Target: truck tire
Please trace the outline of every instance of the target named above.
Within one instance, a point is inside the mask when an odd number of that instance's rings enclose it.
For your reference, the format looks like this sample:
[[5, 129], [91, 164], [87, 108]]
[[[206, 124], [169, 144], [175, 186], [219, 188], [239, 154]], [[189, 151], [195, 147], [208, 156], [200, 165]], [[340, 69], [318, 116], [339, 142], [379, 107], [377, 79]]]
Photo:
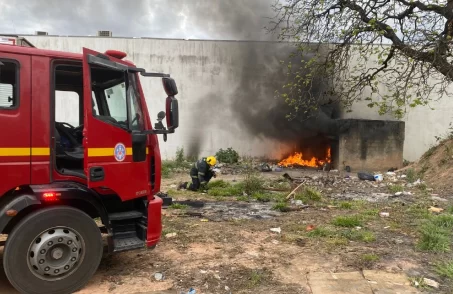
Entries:
[[60, 294], [73, 293], [86, 285], [96, 271], [101, 261], [103, 250], [102, 236], [94, 220], [85, 213], [75, 208], [64, 206], [56, 206], [33, 212], [17, 224], [7, 239], [4, 250], [3, 264], [6, 275], [13, 287], [22, 293], [31, 294]]

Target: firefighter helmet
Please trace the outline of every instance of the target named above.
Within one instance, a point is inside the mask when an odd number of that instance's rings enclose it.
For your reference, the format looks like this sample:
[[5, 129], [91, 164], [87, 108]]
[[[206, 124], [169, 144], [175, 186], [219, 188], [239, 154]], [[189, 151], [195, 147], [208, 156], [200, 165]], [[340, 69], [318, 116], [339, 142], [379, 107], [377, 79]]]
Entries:
[[208, 158], [207, 156], [206, 162], [211, 166], [215, 166], [216, 164], [216, 158], [213, 156], [209, 156]]

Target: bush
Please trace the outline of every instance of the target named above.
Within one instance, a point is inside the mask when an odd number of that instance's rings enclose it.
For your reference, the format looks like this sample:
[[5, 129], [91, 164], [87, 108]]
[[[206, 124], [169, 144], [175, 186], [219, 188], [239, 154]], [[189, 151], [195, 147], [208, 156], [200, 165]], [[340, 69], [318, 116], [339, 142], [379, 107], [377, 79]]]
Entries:
[[179, 165], [180, 164], [184, 163], [185, 159], [184, 154], [184, 149], [182, 148], [177, 148], [176, 155], [176, 161]]
[[225, 150], [221, 149], [216, 153], [216, 157], [219, 161], [224, 163], [228, 163], [232, 164], [233, 163], [237, 163], [239, 159], [239, 155], [235, 150], [230, 147]]
[[333, 223], [335, 226], [346, 227], [353, 227], [362, 226], [362, 222], [358, 216], [356, 215], [352, 215], [354, 216], [340, 216], [336, 217], [333, 221]]
[[421, 227], [420, 231], [421, 235], [420, 239], [418, 243], [418, 248], [424, 251], [439, 252], [450, 252], [450, 232], [447, 228], [437, 226], [432, 223], [427, 223]]

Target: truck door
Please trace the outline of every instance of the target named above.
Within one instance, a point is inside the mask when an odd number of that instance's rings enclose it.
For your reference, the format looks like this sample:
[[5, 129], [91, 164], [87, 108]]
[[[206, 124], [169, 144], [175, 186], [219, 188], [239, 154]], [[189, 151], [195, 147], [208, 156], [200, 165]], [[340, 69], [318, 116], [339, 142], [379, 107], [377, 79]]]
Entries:
[[148, 195], [150, 191], [149, 180], [149, 164], [147, 160], [147, 135], [141, 134], [144, 129], [143, 101], [137, 87], [138, 77], [135, 73], [128, 72], [129, 65], [125, 62], [107, 55], [84, 48], [83, 53], [84, 97], [84, 127], [83, 131], [84, 139], [84, 167], [89, 188], [111, 189], [124, 201]]

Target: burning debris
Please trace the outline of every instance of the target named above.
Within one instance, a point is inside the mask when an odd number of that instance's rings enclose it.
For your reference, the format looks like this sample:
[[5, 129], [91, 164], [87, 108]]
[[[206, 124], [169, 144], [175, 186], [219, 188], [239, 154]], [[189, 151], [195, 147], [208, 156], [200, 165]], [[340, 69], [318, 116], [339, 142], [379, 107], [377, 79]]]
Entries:
[[329, 146], [326, 151], [326, 155], [324, 159], [321, 159], [313, 156], [309, 160], [304, 158], [304, 154], [301, 152], [297, 152], [283, 160], [278, 163], [279, 166], [288, 167], [321, 167], [325, 166], [326, 163], [331, 163], [331, 149]]

